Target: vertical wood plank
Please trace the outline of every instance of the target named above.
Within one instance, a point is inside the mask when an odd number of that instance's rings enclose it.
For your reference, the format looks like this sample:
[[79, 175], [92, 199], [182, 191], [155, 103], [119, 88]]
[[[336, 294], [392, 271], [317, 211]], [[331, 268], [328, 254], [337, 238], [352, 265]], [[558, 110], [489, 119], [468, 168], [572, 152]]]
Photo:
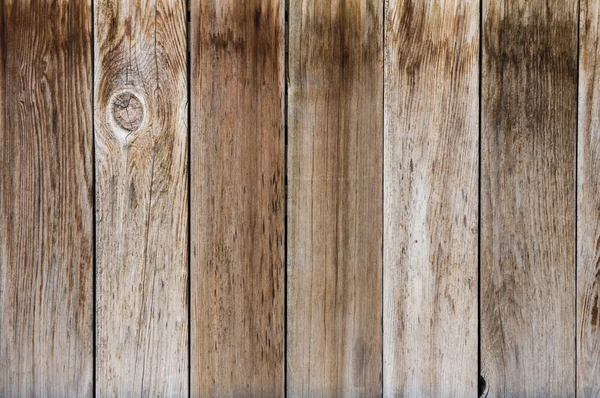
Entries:
[[479, 45], [479, 0], [387, 0], [385, 34], [386, 71], [385, 76], [384, 256], [384, 396], [426, 397], [464, 397], [477, 395], [477, 316], [478, 229]]
[[380, 396], [382, 371], [382, 211], [383, 101], [383, 2], [379, 0], [336, 0], [329, 2], [314, 0], [290, 0], [289, 40], [288, 225], [288, 265], [287, 393], [291, 396]]
[[198, 0], [191, 3], [191, 123], [191, 353], [191, 396], [250, 396], [273, 397], [283, 395], [284, 315], [283, 300], [284, 212], [284, 136], [283, 132], [284, 66], [284, 2], [279, 0]]
[[95, 106], [97, 209], [97, 378], [96, 391], [98, 396], [185, 396], [188, 392], [187, 243], [187, 101], [185, 0], [160, 1], [140, 0], [95, 0]]
[[579, 397], [600, 397], [600, 332], [598, 314], [600, 290], [600, 175], [600, 92], [600, 49], [599, 45], [600, 35], [600, 3], [596, 1], [582, 0], [580, 4], [580, 44], [578, 126], [578, 198], [577, 229], [578, 258], [577, 281], [578, 285], [577, 310], [577, 391]]
[[509, 2], [502, 0], [485, 0], [483, 12], [482, 127], [481, 234], [481, 332], [482, 372], [489, 389], [488, 397], [575, 396], [575, 339], [575, 161], [577, 86], [577, 0], [521, 0]]
[[91, 397], [93, 370], [93, 274], [92, 118], [91, 17], [90, 1], [57, 1], [1, 0], [0, 5], [0, 321], [0, 397], [28, 397], [35, 396], [64, 397], [68, 396]]

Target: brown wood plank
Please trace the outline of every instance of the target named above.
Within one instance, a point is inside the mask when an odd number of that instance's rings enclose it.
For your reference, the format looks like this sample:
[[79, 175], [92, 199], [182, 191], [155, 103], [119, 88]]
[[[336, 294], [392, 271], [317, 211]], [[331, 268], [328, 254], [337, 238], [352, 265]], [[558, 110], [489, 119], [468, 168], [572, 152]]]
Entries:
[[291, 0], [289, 6], [289, 35], [288, 226], [288, 265], [287, 393], [291, 396], [380, 396], [382, 371], [382, 204], [383, 107], [383, 0], [334, 0], [330, 2], [315, 0]]
[[186, 396], [188, 392], [187, 238], [188, 234], [187, 189], [187, 97], [185, 1], [111, 0], [96, 0], [95, 5], [95, 107], [97, 222], [97, 360], [96, 391], [98, 396]]
[[575, 396], [575, 155], [577, 104], [577, 0], [486, 0], [483, 9], [482, 130], [481, 233], [481, 331], [482, 373], [488, 387], [488, 397]]
[[477, 397], [477, 355], [478, 190], [479, 82], [479, 0], [389, 0], [386, 7], [385, 34], [386, 71], [385, 76], [384, 256], [384, 369], [383, 373], [384, 397]]
[[577, 391], [579, 397], [600, 397], [600, 329], [598, 323], [598, 314], [600, 291], [600, 146], [600, 139], [600, 56], [600, 3], [596, 1], [582, 0], [580, 4], [580, 49], [579, 68], [578, 183], [577, 242], [578, 246], [577, 289]]
[[0, 328], [0, 397], [46, 396], [51, 397], [92, 397], [93, 371], [93, 247], [91, 10], [90, 1], [46, 0], [37, 1], [1, 0], [0, 5]]
[[284, 321], [283, 315], [284, 197], [284, 2], [279, 0], [200, 0], [191, 2], [191, 228], [191, 396], [250, 396], [273, 397], [283, 395]]

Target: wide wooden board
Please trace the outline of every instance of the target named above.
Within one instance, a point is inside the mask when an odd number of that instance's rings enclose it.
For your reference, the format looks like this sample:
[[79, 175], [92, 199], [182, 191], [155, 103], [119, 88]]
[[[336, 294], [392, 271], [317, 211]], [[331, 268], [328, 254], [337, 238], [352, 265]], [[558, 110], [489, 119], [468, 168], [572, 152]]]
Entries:
[[291, 0], [289, 6], [288, 169], [288, 248], [287, 392], [289, 396], [380, 396], [382, 371], [382, 220], [383, 90], [383, 2], [379, 0]]
[[184, 0], [157, 1], [143, 0], [95, 0], [95, 93], [96, 179], [97, 329], [96, 396], [186, 396], [188, 392], [188, 318], [187, 295], [188, 245], [188, 188], [186, 34], [186, 12]]
[[93, 214], [91, 1], [1, 0], [0, 6], [0, 397], [53, 397], [92, 397], [93, 383]]
[[474, 397], [477, 393], [478, 336], [477, 331], [478, 222], [479, 52], [479, 0], [388, 0], [385, 15], [385, 66], [384, 267], [383, 275], [384, 305], [383, 387], [385, 397]]
[[575, 396], [575, 156], [577, 105], [577, 0], [488, 0], [483, 2], [482, 118], [481, 243], [481, 369], [488, 388], [487, 397], [510, 397]]
[[191, 395], [195, 397], [216, 396], [245, 396], [278, 397], [283, 395], [284, 371], [284, 126], [284, 2], [280, 0], [200, 0], [191, 2], [191, 215]]

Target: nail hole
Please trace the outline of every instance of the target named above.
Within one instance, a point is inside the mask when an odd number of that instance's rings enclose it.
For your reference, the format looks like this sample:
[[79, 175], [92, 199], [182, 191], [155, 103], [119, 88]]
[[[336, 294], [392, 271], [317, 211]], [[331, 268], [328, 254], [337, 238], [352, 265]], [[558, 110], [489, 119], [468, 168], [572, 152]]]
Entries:
[[482, 394], [486, 393], [487, 389], [487, 384], [484, 378], [480, 375], [479, 376], [479, 382], [478, 387], [479, 397], [485, 396]]

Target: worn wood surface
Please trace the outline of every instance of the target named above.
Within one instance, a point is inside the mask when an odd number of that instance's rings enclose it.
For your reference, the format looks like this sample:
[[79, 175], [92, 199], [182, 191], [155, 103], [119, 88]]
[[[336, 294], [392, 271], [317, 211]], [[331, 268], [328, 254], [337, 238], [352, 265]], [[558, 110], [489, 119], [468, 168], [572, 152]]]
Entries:
[[577, 293], [577, 391], [579, 397], [600, 397], [600, 333], [598, 313], [600, 290], [600, 175], [600, 90], [600, 49], [599, 45], [600, 35], [600, 3], [596, 1], [582, 0], [580, 4], [580, 43], [578, 126], [578, 175], [577, 250]]
[[577, 0], [520, 0], [508, 3], [502, 0], [484, 1], [483, 16], [481, 234], [481, 358], [482, 374], [487, 383], [489, 397], [575, 396], [575, 155], [577, 102]]
[[184, 396], [188, 394], [187, 238], [188, 234], [187, 177], [187, 97], [185, 0], [158, 1], [134, 0], [95, 0], [95, 88], [96, 182], [97, 326], [96, 391], [98, 396]]
[[331, 2], [312, 0], [291, 0], [289, 12], [289, 85], [288, 182], [288, 265], [287, 392], [289, 396], [381, 396], [382, 358], [382, 166], [383, 144], [383, 2], [379, 0], [335, 0]]
[[600, 105], [599, 50], [600, 3], [587, 0], [0, 0], [0, 397], [136, 396], [347, 396], [466, 397], [481, 394], [488, 397], [600, 396], [600, 297]]
[[478, 220], [479, 2], [474, 0], [421, 0], [417, 1], [387, 1], [385, 31], [386, 70], [385, 75], [384, 257], [383, 283], [384, 287], [384, 369], [383, 374], [384, 396], [429, 397], [464, 397], [477, 395], [477, 330]]
[[191, 231], [191, 396], [255, 396], [274, 397], [283, 395], [284, 321], [284, 128], [284, 2], [279, 0], [220, 1], [202, 0], [191, 2]]
[[0, 397], [65, 396], [91, 397], [93, 370], [93, 274], [92, 118], [91, 15], [90, 1], [34, 1], [4, 0], [0, 3], [0, 359]]

